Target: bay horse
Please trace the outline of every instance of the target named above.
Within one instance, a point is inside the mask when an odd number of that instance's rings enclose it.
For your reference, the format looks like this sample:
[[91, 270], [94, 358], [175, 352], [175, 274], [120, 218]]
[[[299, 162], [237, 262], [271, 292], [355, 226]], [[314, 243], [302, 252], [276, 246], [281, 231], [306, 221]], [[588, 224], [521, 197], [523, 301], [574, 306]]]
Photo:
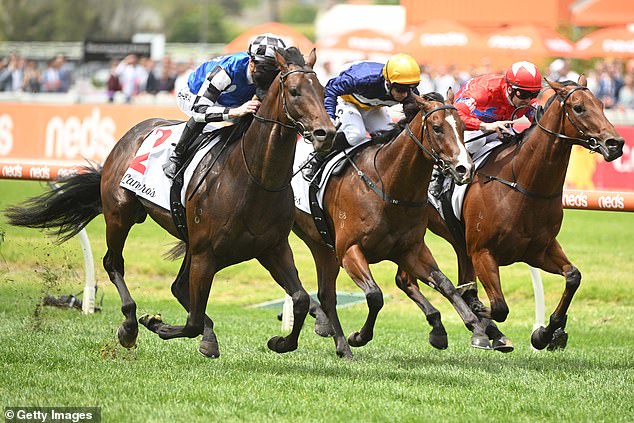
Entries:
[[[297, 133], [310, 140], [317, 151], [331, 149], [335, 129], [323, 106], [324, 91], [312, 68], [316, 60], [315, 49], [306, 61], [298, 49], [292, 47], [286, 50], [277, 49], [276, 58], [279, 71], [255, 115], [248, 116], [236, 125], [248, 125], [247, 130], [238, 131], [239, 139], [229, 145], [213, 159], [208, 154], [199, 165], [187, 189], [186, 212], [188, 233], [185, 256], [178, 276], [171, 287], [172, 292], [188, 313], [185, 326], [168, 325], [155, 316], [144, 316], [139, 321], [164, 339], [203, 336], [198, 350], [207, 357], [219, 357], [219, 349], [212, 321], [205, 313], [214, 274], [228, 266], [255, 258], [269, 271], [274, 279], [293, 299], [294, 324], [288, 337], [275, 336], [268, 341], [268, 348], [280, 353], [296, 350], [301, 328], [309, 307], [309, 296], [301, 285], [288, 241], [294, 217], [293, 191], [290, 185]], [[135, 345], [138, 332], [136, 305], [129, 292], [124, 279], [124, 262], [122, 251], [129, 232], [134, 224], [143, 222], [148, 214], [162, 227], [176, 237], [180, 237], [169, 211], [140, 199], [118, 184], [145, 138], [152, 130], [170, 122], [162, 119], [149, 119], [134, 126], [116, 144], [101, 169], [93, 169], [68, 179], [60, 187], [31, 200], [25, 206], [8, 208], [7, 213], [10, 224], [56, 230], [62, 241], [71, 237], [102, 211], [105, 217], [107, 250], [102, 264], [119, 293], [125, 318], [118, 332], [118, 338], [122, 346], [129, 348]], [[226, 127], [221, 137], [236, 133], [232, 127]]]
[[[556, 238], [563, 221], [562, 191], [573, 144], [579, 145], [593, 152], [599, 152], [608, 163], [623, 155], [624, 141], [604, 114], [602, 104], [587, 87], [586, 77], [582, 75], [576, 83], [569, 81], [562, 83], [546, 80], [549, 87], [542, 94], [543, 116], [536, 116], [536, 123], [526, 130], [518, 143], [503, 145], [494, 150], [483, 166], [476, 171], [476, 176], [466, 191], [462, 211], [466, 243], [456, 240], [437, 211], [430, 206], [429, 229], [449, 241], [457, 254], [460, 285], [475, 284], [476, 278], [480, 280], [490, 300], [490, 308], [485, 307], [478, 299], [476, 289], [468, 289], [463, 294], [465, 299], [480, 317], [501, 322], [506, 321], [509, 311], [501, 286], [499, 267], [522, 261], [547, 272], [564, 276], [565, 286], [561, 299], [551, 315], [547, 326], [538, 328], [532, 333], [531, 342], [534, 348], [564, 349], [568, 336], [565, 330], [568, 309], [581, 280], [581, 273], [569, 260]], [[494, 349], [505, 351], [512, 350], [512, 344], [499, 331], [491, 321], [487, 326], [487, 332], [494, 341]], [[415, 279], [403, 269], [398, 269], [397, 284], [416, 291]], [[420, 295], [413, 300], [422, 307], [428, 307], [428, 301]]]
[[[307, 244], [315, 260], [318, 282], [318, 296], [321, 306], [332, 326], [337, 356], [352, 358], [351, 346], [363, 346], [371, 340], [377, 316], [383, 305], [383, 296], [372, 275], [368, 264], [389, 260], [401, 266], [423, 282], [438, 290], [449, 299], [473, 332], [472, 344], [477, 347], [483, 342], [488, 343], [484, 326], [461, 298], [451, 282], [440, 271], [423, 238], [427, 224], [426, 210], [427, 192], [433, 166], [438, 162], [460, 185], [469, 182], [472, 176], [473, 164], [463, 144], [464, 126], [453, 106], [453, 92], [449, 90], [447, 104], [413, 95], [419, 109], [411, 122], [382, 135], [388, 143], [376, 143], [365, 147], [353, 158], [354, 166], [348, 166], [341, 174], [332, 176], [327, 183], [324, 196], [324, 212], [334, 239], [334, 250], [322, 239], [311, 216], [297, 208], [293, 231]], [[364, 291], [368, 308], [368, 316], [362, 328], [350, 335], [346, 343], [336, 309], [336, 280], [341, 265], [356, 284]], [[440, 348], [446, 347], [446, 332], [431, 331], [430, 342]], [[364, 179], [372, 179], [376, 190], [367, 185]], [[440, 323], [440, 315], [431, 322]]]

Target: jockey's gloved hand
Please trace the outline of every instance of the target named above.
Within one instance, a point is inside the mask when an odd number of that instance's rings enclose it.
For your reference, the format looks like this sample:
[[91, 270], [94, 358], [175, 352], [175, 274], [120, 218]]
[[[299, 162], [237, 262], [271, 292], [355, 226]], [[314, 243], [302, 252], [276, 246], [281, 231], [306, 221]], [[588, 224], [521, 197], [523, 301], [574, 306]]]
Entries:
[[253, 99], [246, 102], [240, 106], [236, 108], [230, 109], [228, 115], [230, 119], [240, 117], [250, 113], [255, 113], [261, 104], [259, 100]]
[[505, 134], [513, 135], [513, 132], [511, 130], [513, 123], [513, 121], [498, 121], [494, 122], [484, 122], [479, 126], [482, 131], [491, 133], [496, 131], [500, 137], [503, 138]]

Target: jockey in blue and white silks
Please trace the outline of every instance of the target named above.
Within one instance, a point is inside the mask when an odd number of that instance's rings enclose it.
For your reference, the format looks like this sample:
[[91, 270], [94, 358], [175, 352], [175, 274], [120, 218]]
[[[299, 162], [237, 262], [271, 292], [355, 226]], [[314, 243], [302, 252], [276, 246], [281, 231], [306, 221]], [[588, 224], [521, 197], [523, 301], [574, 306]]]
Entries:
[[171, 180], [180, 169], [187, 146], [204, 130], [207, 123], [233, 120], [249, 113], [255, 113], [260, 105], [260, 101], [253, 97], [255, 93], [260, 99], [263, 93], [257, 93], [256, 86], [266, 86], [278, 72], [275, 60], [275, 49], [287, 47], [280, 37], [271, 34], [263, 34], [256, 37], [250, 44], [247, 52], [218, 57], [202, 64], [190, 75], [187, 86], [177, 93], [177, 106], [190, 117], [180, 139], [175, 148], [174, 153], [164, 167], [165, 173]]

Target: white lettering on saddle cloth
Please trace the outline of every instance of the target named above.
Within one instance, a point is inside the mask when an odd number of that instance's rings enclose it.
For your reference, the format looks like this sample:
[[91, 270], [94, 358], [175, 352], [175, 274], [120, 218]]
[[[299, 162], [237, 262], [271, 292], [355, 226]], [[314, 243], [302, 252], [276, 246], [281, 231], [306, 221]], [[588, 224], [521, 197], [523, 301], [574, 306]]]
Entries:
[[[140, 197], [167, 210], [170, 210], [170, 191], [171, 183], [165, 175], [163, 170], [163, 166], [172, 154], [174, 147], [180, 138], [185, 126], [185, 122], [161, 127], [155, 129], [146, 137], [120, 182], [120, 186], [131, 191]], [[183, 189], [181, 193], [181, 201], [184, 205], [184, 199], [187, 187], [195, 169], [206, 153], [219, 141], [215, 139], [197, 151], [193, 159], [185, 171]]]

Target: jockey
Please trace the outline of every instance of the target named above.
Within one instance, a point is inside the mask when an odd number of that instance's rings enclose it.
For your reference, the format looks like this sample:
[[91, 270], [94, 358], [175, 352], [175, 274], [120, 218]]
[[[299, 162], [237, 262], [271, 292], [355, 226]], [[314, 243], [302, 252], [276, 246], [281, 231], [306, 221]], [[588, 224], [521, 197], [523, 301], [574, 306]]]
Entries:
[[[465, 125], [466, 129], [464, 136], [466, 146], [473, 158], [477, 159], [488, 142], [505, 140], [512, 134], [510, 130], [515, 119], [525, 116], [532, 122], [534, 118], [538, 95], [542, 87], [542, 78], [540, 72], [534, 64], [526, 61], [520, 61], [511, 65], [504, 75], [496, 74], [490, 74], [472, 78], [457, 92], [454, 104]], [[430, 193], [435, 196], [439, 195], [442, 189], [442, 175], [435, 171], [435, 178], [430, 186]]]
[[258, 99], [263, 97], [263, 91], [272, 81], [279, 71], [276, 66], [275, 51], [276, 47], [285, 48], [285, 44], [279, 36], [267, 33], [258, 36], [249, 44], [247, 52], [242, 52], [215, 58], [200, 65], [190, 76], [187, 85], [177, 95], [177, 106], [190, 117], [172, 155], [164, 167], [164, 173], [172, 180], [182, 165], [183, 157], [188, 147], [198, 136], [209, 122], [229, 121], [257, 111], [261, 101], [252, 97], [256, 94]]
[[[325, 87], [325, 109], [335, 124], [340, 123], [333, 147], [335, 151], [343, 150], [349, 146], [356, 146], [367, 139], [366, 132], [372, 133], [389, 128], [393, 121], [386, 107], [412, 101], [411, 91], [418, 94], [417, 87], [420, 81], [420, 69], [415, 59], [405, 54], [395, 54], [384, 64], [366, 61], [355, 63], [328, 81]], [[304, 178], [311, 181], [316, 171], [323, 162], [326, 154], [314, 153], [304, 171]]]

